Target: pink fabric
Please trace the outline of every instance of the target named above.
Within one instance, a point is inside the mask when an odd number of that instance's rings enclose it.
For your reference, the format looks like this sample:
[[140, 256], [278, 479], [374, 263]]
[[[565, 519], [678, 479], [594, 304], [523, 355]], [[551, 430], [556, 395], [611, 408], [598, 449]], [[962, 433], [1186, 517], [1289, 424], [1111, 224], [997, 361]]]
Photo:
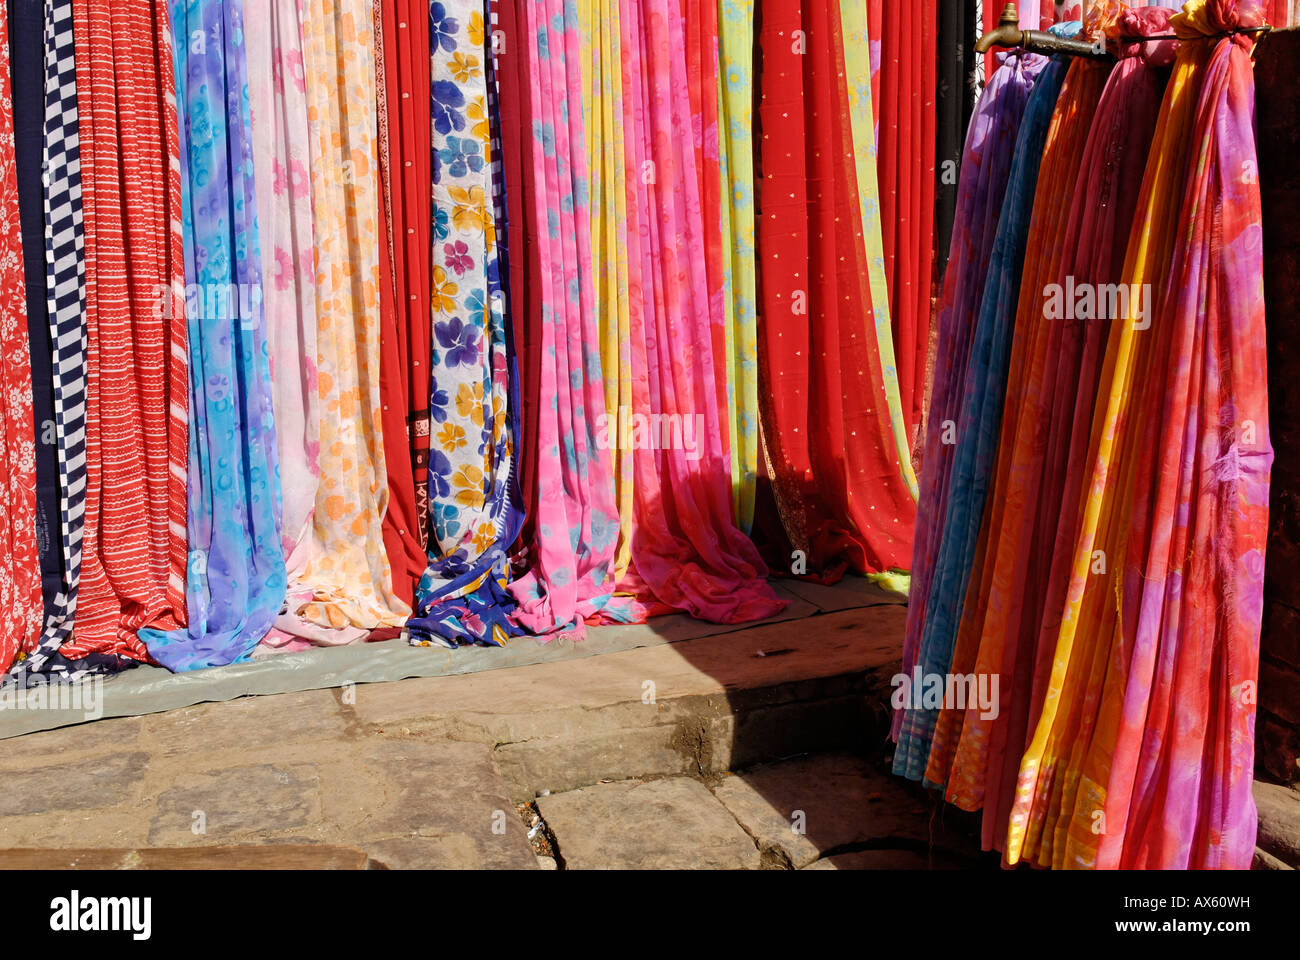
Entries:
[[272, 379], [283, 504], [282, 539], [291, 582], [305, 571], [319, 470], [316, 352], [315, 261], [311, 192], [309, 135], [298, 0], [243, 0], [244, 16], [260, 241], [262, 258], [263, 296]]
[[767, 618], [785, 607], [766, 582], [766, 569], [753, 543], [733, 525], [729, 486], [730, 462], [718, 406], [711, 330], [722, 322], [720, 301], [709, 293], [706, 241], [710, 227], [704, 220], [692, 122], [683, 16], [679, 4], [653, 5], [631, 0], [621, 6], [624, 126], [626, 141], [627, 243], [629, 254], [634, 413], [662, 417], [669, 426], [634, 444], [636, 513], [630, 569], [618, 589], [671, 610], [681, 610], [711, 622], [734, 623]]
[[584, 620], [604, 611], [621, 619], [638, 615], [636, 610], [612, 609], [613, 561], [619, 526], [610, 453], [596, 443], [595, 422], [605, 403], [592, 279], [580, 43], [577, 20], [565, 0], [524, 0], [525, 42], [530, 43], [532, 154], [536, 190], [530, 201], [535, 205], [542, 309], [538, 403], [535, 532], [527, 553], [531, 568], [508, 588], [521, 604], [514, 617], [522, 627], [540, 635], [569, 630], [576, 639], [585, 635]]

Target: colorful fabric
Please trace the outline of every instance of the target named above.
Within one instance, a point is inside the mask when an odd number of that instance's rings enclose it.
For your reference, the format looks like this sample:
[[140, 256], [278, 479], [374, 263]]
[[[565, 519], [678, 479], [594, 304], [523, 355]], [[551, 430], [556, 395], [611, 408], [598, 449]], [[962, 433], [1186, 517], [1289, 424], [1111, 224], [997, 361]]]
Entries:
[[[405, 603], [413, 603], [415, 588], [427, 565], [427, 484], [415, 484], [413, 412], [428, 410], [427, 392], [416, 400], [409, 387], [413, 371], [428, 371], [429, 283], [430, 171], [428, 99], [428, 22], [423, 2], [384, 3], [373, 0], [372, 9], [375, 28], [380, 220], [380, 386], [385, 458], [389, 497], [383, 520], [383, 533], [396, 595]], [[413, 368], [410, 346], [413, 328], [421, 344], [422, 362]], [[422, 245], [416, 246], [417, 228]], [[427, 423], [423, 429], [427, 449]]]
[[183, 107], [180, 146], [186, 298], [184, 306], [190, 352], [191, 425], [188, 515], [187, 626], [175, 631], [140, 630], [153, 660], [176, 672], [245, 661], [270, 628], [285, 601], [286, 575], [282, 545], [274, 411], [263, 309], [262, 278], [241, 0], [173, 0], [172, 23], [177, 35], [189, 40], [174, 45], [178, 101]]
[[446, 217], [435, 217], [433, 261], [432, 429], [430, 463], [432, 560], [419, 585], [417, 614], [408, 622], [412, 644], [501, 644], [519, 631], [509, 618], [515, 605], [506, 591], [510, 575], [508, 550], [519, 534], [522, 518], [517, 487], [515, 451], [518, 433], [518, 401], [501, 278], [495, 209], [499, 186], [491, 154], [494, 137], [488, 106], [489, 38], [483, 0], [450, 0], [432, 5], [431, 50], [434, 209]]
[[532, 119], [532, 143], [524, 158], [532, 164], [532, 193], [536, 273], [530, 261], [529, 297], [541, 298], [540, 326], [526, 342], [536, 365], [524, 378], [537, 404], [536, 457], [533, 473], [535, 516], [528, 538], [528, 571], [509, 587], [519, 602], [516, 622], [537, 635], [565, 631], [581, 637], [585, 618], [603, 611], [628, 616], [622, 605], [611, 606], [614, 555], [619, 525], [609, 453], [597, 444], [596, 419], [605, 402], [599, 338], [591, 279], [590, 208], [583, 110], [579, 21], [574, 8], [561, 0], [515, 1], [515, 36], [526, 38], [529, 69], [528, 109]]
[[904, 3], [884, 2], [881, 35], [881, 67], [877, 98], [880, 195], [884, 266], [889, 285], [891, 316], [901, 406], [910, 445], [919, 439], [919, 428], [926, 389], [926, 361], [928, 356], [932, 284], [935, 183], [935, 96], [937, 65], [938, 0]]
[[382, 525], [388, 499], [381, 417], [379, 277], [380, 244], [373, 13], [369, 0], [326, 0], [307, 4], [304, 9], [304, 64], [312, 146], [310, 155], [316, 247], [316, 292], [318, 391], [320, 415], [320, 479], [314, 513], [310, 557], [306, 571], [289, 585], [289, 613], [276, 621], [281, 630], [325, 644], [354, 642], [376, 628], [402, 626], [411, 611], [393, 592], [391, 568], [385, 551]]
[[[23, 651], [14, 667], [14, 675], [57, 671], [68, 665], [57, 652], [71, 634], [80, 576], [86, 481], [85, 442], [85, 405], [84, 244], [72, 0], [46, 0], [44, 9], [43, 60], [44, 123], [43, 132], [45, 275], [40, 286], [46, 298], [45, 313], [49, 318], [54, 409], [54, 433], [59, 470], [59, 540], [64, 574], [59, 593], [48, 611], [39, 646]], [[92, 666], [84, 660], [74, 673]]]
[[[753, 543], [735, 527], [724, 419], [726, 392], [719, 393], [725, 347], [720, 249], [716, 251], [718, 170], [694, 144], [716, 142], [712, 96], [716, 86], [716, 61], [702, 35], [691, 35], [681, 6], [670, 4], [660, 15], [639, 2], [620, 4], [624, 168], [618, 182], [625, 192], [625, 213], [619, 242], [628, 251], [628, 358], [631, 364], [631, 406], [607, 413], [597, 433], [597, 447], [631, 451], [635, 474], [630, 565], [618, 588], [654, 610], [679, 610], [712, 622], [733, 623], [764, 619], [785, 606], [765, 583], [766, 569]], [[700, 22], [717, 37], [702, 7]]]
[[170, 631], [185, 624], [186, 500], [188, 438], [188, 388], [180, 170], [170, 21], [165, 0], [125, 4], [104, 0], [74, 0], [77, 99], [81, 141], [86, 297], [86, 495], [81, 578], [74, 636], [59, 651], [66, 662], [101, 654], [104, 667], [148, 658], [136, 631], [144, 627]]
[[[998, 809], [1000, 822], [986, 824], [993, 845], [1000, 846], [1014, 808], [1006, 803], [1015, 788], [1009, 774], [1018, 770], [1042, 710], [1069, 579], [1070, 550], [1059, 545], [1073, 544], [1087, 473], [1088, 443], [1105, 345], [1113, 315], [1081, 316], [1071, 307], [1068, 317], [1058, 316], [1051, 322], [1060, 329], [1059, 342], [1049, 347], [1049, 382], [1041, 415], [1047, 417], [1043, 479], [1036, 503], [1037, 515], [1025, 514], [1021, 536], [1034, 534], [1025, 547], [1028, 568], [1016, 577], [986, 577], [990, 616], [984, 621], [980, 650], [998, 638], [992, 610], [1011, 610], [1019, 623], [1005, 642], [1018, 644], [1017, 663], [1029, 672], [1015, 686], [1017, 713], [1027, 710], [1027, 732], [1008, 739], [1001, 771], [989, 771], [986, 810]], [[1065, 289], [1093, 290], [1121, 281], [1125, 251], [1159, 110], [1167, 65], [1173, 61], [1175, 42], [1165, 41], [1125, 46], [1096, 111], [1068, 219], [1063, 260], [1057, 282]], [[1110, 33], [1120, 36], [1164, 36], [1171, 33], [1171, 12], [1160, 7], [1125, 11]], [[1093, 718], [1085, 711], [1071, 712], [1066, 739], [1052, 744], [1053, 753], [1090, 738]], [[985, 788], [969, 773], [960, 759], [953, 769], [953, 789], [968, 795]], [[963, 623], [953, 670], [977, 669], [961, 651], [980, 619], [967, 617]], [[1044, 808], [1030, 829], [1032, 848], [1016, 855], [1035, 859]], [[961, 726], [961, 715], [944, 711], [939, 730]]]
[[32, 385], [18, 181], [16, 166], [13, 107], [10, 80], [9, 41], [9, 15], [0, 10], [0, 228], [0, 301], [7, 306], [0, 314], [0, 462], [3, 466], [0, 492], [0, 616], [0, 662], [7, 668], [18, 649], [32, 646], [42, 629], [42, 603], [40, 559], [35, 536], [36, 492], [36, 459], [32, 415]]
[[[1172, 22], [1182, 44], [1155, 140], [1125, 266], [1125, 279], [1154, 286], [1152, 322], [1131, 309], [1112, 326], [1090, 454], [1092, 467], [1070, 587], [1041, 720], [1021, 767], [1021, 787], [1009, 847], [1038, 801], [1031, 796], [1054, 723], [1076, 703], [1100, 702], [1090, 743], [1072, 750], [1060, 801], [1043, 826], [1054, 865], [1104, 868], [1247, 868], [1254, 848], [1253, 733], [1271, 447], [1268, 437], [1260, 209], [1253, 127], [1254, 88], [1248, 35], [1206, 40], [1262, 21], [1259, 3], [1192, 0]], [[1108, 662], [1104, 675], [1085, 678], [1069, 671], [1080, 655]], [[1113, 561], [1105, 576], [1090, 575], [1098, 549]], [[1089, 827], [1101, 816], [1107, 829], [1099, 834]]]
[[825, 579], [836, 579], [847, 569], [874, 575], [907, 569], [916, 506], [904, 479], [884, 386], [886, 376], [874, 329], [848, 96], [841, 19], [836, 8], [773, 0], [762, 7], [761, 192], [759, 234], [759, 276], [763, 299], [760, 334], [764, 436], [776, 502], [796, 556], [796, 566]]
[[300, 576], [307, 564], [319, 474], [319, 430], [315, 280], [315, 240], [312, 211], [309, 128], [300, 16], [302, 0], [242, 0], [257, 208], [259, 246], [261, 250], [262, 303], [270, 361], [282, 506], [282, 536], [287, 573], [291, 578]]
[[[1035, 81], [1048, 62], [1044, 57], [1020, 52], [1002, 55], [1003, 64], [985, 89], [968, 129], [961, 170], [955, 229], [940, 303], [934, 381], [923, 458], [926, 465], [920, 476], [920, 493], [911, 570], [911, 597], [903, 646], [903, 671], [909, 675], [915, 665], [938, 551], [944, 531], [943, 514], [952, 474], [953, 454], [974, 325], [981, 305], [1021, 121]], [[904, 712], [895, 711], [891, 734], [896, 741], [901, 731]]]
[[889, 286], [883, 241], [876, 132], [870, 79], [869, 32], [865, 5], [859, 2], [844, 2], [839, 4], [844, 43], [845, 72], [862, 220], [862, 237], [865, 250], [860, 261], [865, 263], [868, 274], [874, 333], [881, 364], [884, 396], [902, 476], [914, 501], [920, 495], [912, 461], [913, 457], [908, 415], [903, 410], [889, 301]]
[[[1062, 215], [1078, 192], [1077, 181], [1092, 122], [1111, 69], [1110, 63], [1077, 58], [1070, 62], [1045, 144], [1024, 258], [1019, 303], [1014, 319], [1001, 425], [994, 433], [995, 452], [981, 524], [964, 587], [966, 592], [952, 643], [953, 671], [966, 664], [975, 675], [997, 676], [1004, 706], [995, 717], [968, 711], [956, 751], [961, 774], [948, 791], [948, 800], [966, 809], [984, 808], [988, 844], [1000, 843], [1014, 783], [1014, 770], [1025, 741], [1033, 660], [1033, 641], [1020, 642], [1036, 630], [1042, 570], [1050, 566], [1052, 544], [1042, 543], [1035, 554], [1034, 531], [1050, 527], [1037, 516], [1046, 451], [1042, 441], [1049, 428], [1050, 397], [1055, 384], [1046, 369], [1059, 353], [1063, 318], [1048, 303], [1045, 292], [1057, 283], [1070, 284], [1059, 272], [1067, 250], [1076, 249], [1077, 238], [1067, 238], [1068, 217]], [[931, 751], [926, 780], [939, 785], [947, 781], [945, 754]], [[1111, 3], [1092, 6], [1088, 34], [1094, 36], [1094, 15], [1110, 17], [1118, 10]], [[977, 650], [968, 665], [964, 655], [973, 645]]]
[[[64, 576], [60, 526], [60, 495], [50, 318], [47, 312], [44, 198], [45, 54], [43, 0], [8, 0], [15, 161], [23, 256], [35, 444], [35, 533], [40, 560], [43, 604], [46, 621], [54, 614]], [[30, 646], [34, 638], [28, 637], [24, 646]]]
[[[946, 503], [939, 506], [943, 521], [928, 594], [912, 601], [925, 604], [915, 664], [923, 676], [946, 675], [951, 661], [958, 619], [976, 546], [1001, 425], [1007, 369], [1040, 165], [1056, 102], [1067, 70], [1066, 61], [1055, 59], [1039, 74], [1022, 120], [980, 308], [971, 337], [971, 345], [954, 437], [956, 441]], [[909, 707], [903, 720], [893, 763], [894, 772], [915, 781], [923, 777], [938, 711], [922, 707]]]
[[754, 194], [755, 182], [752, 111], [754, 83], [753, 68], [754, 0], [719, 0], [718, 47], [718, 145], [720, 172], [724, 192], [720, 208], [723, 261], [723, 310], [727, 393], [727, 416], [735, 522], [747, 534], [753, 528], [758, 470], [759, 401], [758, 396], [757, 295]]

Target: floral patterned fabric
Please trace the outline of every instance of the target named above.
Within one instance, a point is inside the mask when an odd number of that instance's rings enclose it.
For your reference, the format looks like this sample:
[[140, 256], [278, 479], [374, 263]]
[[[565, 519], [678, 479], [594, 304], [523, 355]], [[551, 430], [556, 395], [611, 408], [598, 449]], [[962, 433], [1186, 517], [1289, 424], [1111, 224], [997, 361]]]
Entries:
[[139, 634], [154, 660], [176, 672], [245, 661], [270, 628], [285, 599], [286, 577], [281, 538], [275, 427], [263, 309], [261, 267], [241, 0], [173, 0], [172, 23], [180, 41], [174, 48], [179, 103], [184, 105], [180, 144], [187, 319], [190, 345], [191, 427], [188, 516], [189, 556], [186, 587], [187, 627], [170, 633], [144, 629]]
[[8, 14], [0, 8], [0, 225], [0, 302], [5, 306], [0, 312], [0, 576], [0, 666], [7, 668], [18, 649], [32, 646], [40, 635], [43, 615], [39, 556], [35, 537], [36, 487], [35, 442], [32, 417], [32, 390], [27, 321], [24, 269], [10, 79]]
[[325, 644], [355, 642], [375, 628], [402, 626], [411, 611], [393, 592], [391, 568], [384, 547], [382, 524], [388, 497], [381, 420], [379, 282], [379, 186], [373, 20], [370, 0], [315, 0], [304, 5], [304, 64], [312, 148], [310, 154], [316, 247], [316, 296], [318, 391], [320, 418], [320, 481], [316, 497], [309, 562], [305, 571], [289, 585], [289, 611], [276, 622], [284, 631]]
[[602, 612], [626, 618], [637, 614], [624, 603], [612, 603], [613, 567], [619, 524], [609, 452], [597, 443], [596, 419], [604, 404], [604, 385], [591, 268], [590, 205], [583, 109], [580, 21], [575, 8], [562, 0], [514, 0], [515, 40], [528, 48], [528, 109], [532, 119], [532, 139], [523, 156], [531, 166], [532, 194], [524, 196], [537, 230], [530, 252], [529, 296], [541, 303], [540, 325], [526, 345], [535, 365], [528, 389], [538, 399], [532, 501], [536, 506], [526, 545], [529, 570], [509, 587], [519, 602], [517, 623], [538, 635], [566, 631], [581, 637], [586, 617]]
[[247, 73], [262, 282], [262, 300], [270, 362], [282, 503], [282, 536], [288, 576], [300, 577], [307, 564], [319, 474], [319, 429], [315, 279], [315, 239], [312, 210], [312, 185], [301, 15], [304, 0], [243, 0], [244, 41]]
[[516, 484], [517, 399], [497, 240], [493, 128], [488, 108], [489, 57], [487, 22], [483, 0], [450, 0], [431, 4], [430, 39], [432, 88], [434, 241], [432, 275], [433, 345], [429, 482], [431, 509], [431, 562], [418, 587], [418, 612], [408, 623], [412, 643], [473, 643], [499, 645], [519, 629], [508, 618], [515, 604], [505, 590], [509, 577], [508, 549], [518, 535], [522, 519]]

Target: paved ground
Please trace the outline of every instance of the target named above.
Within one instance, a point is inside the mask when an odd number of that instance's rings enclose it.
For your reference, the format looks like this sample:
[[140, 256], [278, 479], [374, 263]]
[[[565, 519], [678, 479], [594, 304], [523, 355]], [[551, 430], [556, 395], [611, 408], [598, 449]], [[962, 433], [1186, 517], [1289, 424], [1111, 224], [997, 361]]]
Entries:
[[[991, 866], [978, 852], [970, 819], [884, 772], [886, 701], [905, 619], [905, 609], [813, 590], [822, 613], [812, 618], [562, 662], [209, 703], [136, 718], [111, 719], [0, 740], [0, 866], [323, 866], [336, 867], [862, 869]], [[1261, 868], [1300, 863], [1300, 793], [1259, 784]]]

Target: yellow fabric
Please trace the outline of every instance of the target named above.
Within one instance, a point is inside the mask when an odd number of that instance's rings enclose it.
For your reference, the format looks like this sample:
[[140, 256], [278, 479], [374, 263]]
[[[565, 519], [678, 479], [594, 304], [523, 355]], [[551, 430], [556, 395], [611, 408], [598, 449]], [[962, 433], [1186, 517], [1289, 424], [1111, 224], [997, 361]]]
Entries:
[[844, 40], [845, 74], [862, 217], [862, 238], [865, 248], [868, 280], [874, 317], [874, 331], [879, 353], [885, 394], [900, 471], [914, 501], [920, 498], [899, 388], [885, 268], [879, 192], [874, 113], [872, 99], [867, 10], [865, 3], [840, 3], [842, 29]]
[[629, 567], [634, 511], [634, 452], [630, 438], [618, 433], [631, 418], [619, 416], [620, 407], [632, 411], [632, 367], [630, 351], [629, 280], [626, 237], [626, 195], [624, 191], [624, 142], [622, 121], [621, 26], [618, 0], [580, 0], [579, 11], [585, 100], [592, 250], [592, 267], [608, 422], [620, 529], [614, 564], [614, 582], [621, 582]]

